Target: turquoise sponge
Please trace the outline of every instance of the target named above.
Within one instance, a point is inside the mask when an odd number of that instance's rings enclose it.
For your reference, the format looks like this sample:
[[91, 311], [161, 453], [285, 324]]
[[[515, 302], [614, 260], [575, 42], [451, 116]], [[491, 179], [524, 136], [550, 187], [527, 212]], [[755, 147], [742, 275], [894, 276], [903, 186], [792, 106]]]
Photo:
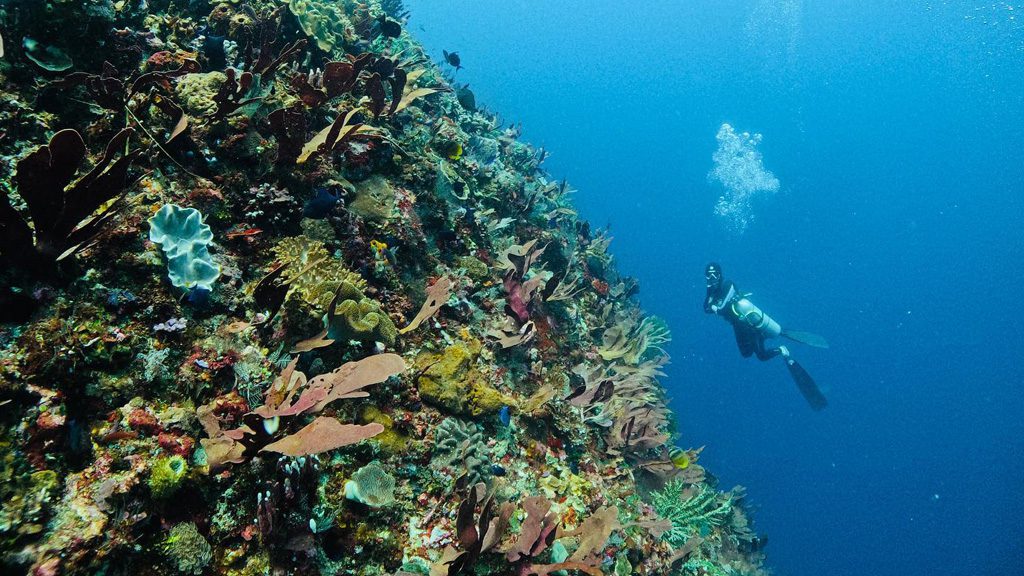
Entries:
[[213, 261], [208, 249], [213, 237], [210, 227], [203, 223], [202, 214], [193, 208], [185, 208], [172, 204], [166, 204], [149, 220], [150, 228], [150, 240], [161, 245], [167, 259], [170, 280], [175, 287], [187, 289], [198, 288], [211, 291], [213, 284], [220, 275], [220, 269]]

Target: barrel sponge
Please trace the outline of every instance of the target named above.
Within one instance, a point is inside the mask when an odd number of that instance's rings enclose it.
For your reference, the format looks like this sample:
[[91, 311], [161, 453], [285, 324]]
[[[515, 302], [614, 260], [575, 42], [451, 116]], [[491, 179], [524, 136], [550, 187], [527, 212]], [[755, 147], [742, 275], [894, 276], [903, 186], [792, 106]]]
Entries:
[[380, 507], [393, 503], [395, 499], [394, 494], [396, 486], [395, 478], [389, 474], [376, 462], [371, 462], [354, 473], [351, 479], [346, 482], [344, 486], [345, 497], [350, 500], [356, 501], [371, 507]]
[[203, 223], [202, 214], [193, 208], [185, 208], [172, 204], [166, 204], [149, 220], [150, 228], [150, 240], [161, 245], [167, 259], [170, 280], [174, 286], [187, 289], [197, 288], [211, 290], [213, 284], [220, 275], [220, 269], [214, 262], [207, 248], [214, 238], [209, 226]]

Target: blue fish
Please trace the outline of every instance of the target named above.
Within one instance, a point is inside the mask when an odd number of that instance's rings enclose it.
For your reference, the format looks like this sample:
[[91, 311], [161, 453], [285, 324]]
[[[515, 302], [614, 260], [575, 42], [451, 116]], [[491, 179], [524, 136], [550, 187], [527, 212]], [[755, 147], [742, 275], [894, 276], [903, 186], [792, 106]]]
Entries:
[[510, 407], [506, 405], [501, 408], [498, 413], [500, 422], [504, 426], [509, 426], [511, 421], [511, 416]]
[[318, 188], [314, 190], [314, 196], [305, 203], [303, 210], [303, 216], [308, 218], [319, 219], [325, 219], [341, 199], [341, 193], [328, 188]]

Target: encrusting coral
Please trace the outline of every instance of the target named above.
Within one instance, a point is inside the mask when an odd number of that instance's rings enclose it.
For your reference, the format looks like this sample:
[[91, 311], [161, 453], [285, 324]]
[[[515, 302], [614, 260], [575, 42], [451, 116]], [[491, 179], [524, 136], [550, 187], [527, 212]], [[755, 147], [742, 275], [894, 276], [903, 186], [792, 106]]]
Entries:
[[743, 508], [742, 491], [721, 492], [697, 460], [701, 450], [675, 448], [680, 439], [660, 383], [669, 333], [664, 323], [639, 311], [635, 281], [617, 274], [607, 236], [579, 218], [568, 199], [569, 186], [542, 171], [546, 153], [528, 145], [427, 56], [406, 30], [401, 0], [250, 0], [246, 2], [13, 2], [0, 13], [6, 52], [0, 62], [0, 164], [13, 174], [0, 188], [0, 572], [14, 574], [404, 575], [761, 574], [762, 546]]

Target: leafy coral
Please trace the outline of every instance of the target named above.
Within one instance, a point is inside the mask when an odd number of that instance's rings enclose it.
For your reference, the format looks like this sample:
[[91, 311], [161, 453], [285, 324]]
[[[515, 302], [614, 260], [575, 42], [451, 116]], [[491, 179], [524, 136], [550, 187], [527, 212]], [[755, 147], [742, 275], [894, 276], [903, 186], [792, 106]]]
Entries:
[[161, 246], [166, 257], [169, 275], [172, 284], [176, 287], [188, 289], [196, 288], [211, 290], [215, 281], [220, 275], [220, 268], [213, 260], [208, 248], [214, 237], [209, 226], [203, 222], [202, 214], [192, 208], [184, 208], [171, 204], [166, 204], [149, 220], [150, 228], [150, 239]]
[[350, 21], [344, 10], [336, 3], [323, 0], [286, 0], [290, 10], [305, 33], [314, 38], [319, 48], [327, 52], [332, 52], [343, 44], [346, 34], [352, 34]]
[[326, 310], [340, 287], [345, 283], [358, 290], [366, 286], [365, 281], [357, 274], [347, 269], [340, 261], [329, 254], [322, 242], [303, 236], [297, 236], [283, 239], [274, 247], [274, 252], [279, 262], [287, 266], [284, 272], [284, 280], [291, 286], [291, 290], [309, 304], [321, 310]]
[[368, 342], [378, 341], [393, 346], [399, 332], [393, 322], [381, 308], [379, 303], [367, 297], [352, 283], [343, 281], [337, 291], [333, 302], [328, 311], [328, 327], [327, 334], [330, 339], [343, 341], [352, 340]]

